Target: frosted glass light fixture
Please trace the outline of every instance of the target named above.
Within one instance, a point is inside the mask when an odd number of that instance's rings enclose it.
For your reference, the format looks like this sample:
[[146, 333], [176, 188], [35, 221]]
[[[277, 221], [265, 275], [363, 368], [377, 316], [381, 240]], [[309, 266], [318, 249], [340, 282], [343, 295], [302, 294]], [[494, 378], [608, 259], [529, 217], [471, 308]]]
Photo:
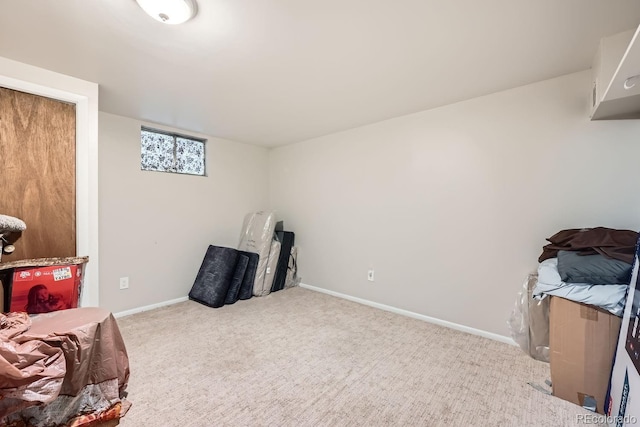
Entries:
[[149, 15], [155, 19], [166, 24], [180, 24], [185, 22], [192, 18], [197, 12], [197, 6], [195, 0], [136, 0], [139, 6]]

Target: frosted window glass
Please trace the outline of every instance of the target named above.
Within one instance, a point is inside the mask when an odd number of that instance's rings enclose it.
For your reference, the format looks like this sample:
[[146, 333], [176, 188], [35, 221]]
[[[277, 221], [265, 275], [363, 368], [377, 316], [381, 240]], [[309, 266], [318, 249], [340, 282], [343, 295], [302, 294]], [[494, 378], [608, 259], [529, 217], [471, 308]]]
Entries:
[[204, 175], [205, 171], [204, 156], [204, 143], [200, 141], [180, 137], [176, 137], [176, 172], [181, 173], [200, 175]]
[[145, 129], [141, 129], [141, 170], [182, 173], [181, 174], [205, 175], [205, 152], [204, 141], [182, 137], [177, 135], [163, 133]]
[[174, 140], [173, 136], [142, 130], [141, 133], [141, 170], [164, 171], [172, 171], [174, 164]]

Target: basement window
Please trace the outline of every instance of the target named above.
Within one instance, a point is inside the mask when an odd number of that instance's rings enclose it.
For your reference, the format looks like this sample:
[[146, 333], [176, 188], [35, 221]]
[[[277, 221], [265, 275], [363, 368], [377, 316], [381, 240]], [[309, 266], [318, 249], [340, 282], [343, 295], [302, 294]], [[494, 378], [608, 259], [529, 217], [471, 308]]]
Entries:
[[205, 176], [205, 140], [177, 134], [160, 131], [153, 129], [141, 127], [141, 170], [150, 171], [170, 172], [175, 173]]

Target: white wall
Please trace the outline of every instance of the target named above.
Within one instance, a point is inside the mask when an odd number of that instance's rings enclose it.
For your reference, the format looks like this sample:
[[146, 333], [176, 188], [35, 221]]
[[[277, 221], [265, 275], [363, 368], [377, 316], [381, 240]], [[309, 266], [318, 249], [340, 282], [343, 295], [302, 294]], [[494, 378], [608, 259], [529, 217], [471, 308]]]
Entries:
[[[270, 152], [270, 202], [296, 236], [300, 252], [299, 266], [304, 283], [501, 335], [509, 336], [506, 320], [519, 289], [528, 272], [534, 270], [545, 238], [564, 228], [599, 226], [640, 230], [640, 121], [588, 121], [590, 71], [586, 71], [275, 149]], [[366, 281], [368, 267], [375, 267], [375, 283]]]
[[[183, 297], [189, 292], [208, 245], [237, 246], [244, 216], [247, 212], [264, 209], [268, 206], [268, 158], [267, 149], [197, 134], [182, 132], [207, 139], [206, 147], [207, 177], [140, 171], [140, 125], [167, 130], [178, 130], [100, 112], [99, 125], [100, 305], [114, 312], [118, 312]], [[119, 278], [125, 276], [130, 278], [130, 289], [119, 291]]]

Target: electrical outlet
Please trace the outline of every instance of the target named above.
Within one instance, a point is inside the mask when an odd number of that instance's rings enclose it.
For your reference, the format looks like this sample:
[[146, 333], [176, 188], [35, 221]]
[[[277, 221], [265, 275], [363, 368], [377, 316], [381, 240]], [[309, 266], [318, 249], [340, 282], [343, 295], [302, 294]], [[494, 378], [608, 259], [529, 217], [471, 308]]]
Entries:
[[374, 271], [373, 269], [369, 269], [368, 271], [367, 280], [373, 282], [374, 280]]
[[121, 277], [119, 281], [119, 287], [121, 290], [124, 289], [128, 289], [129, 287], [129, 278], [127, 277]]

